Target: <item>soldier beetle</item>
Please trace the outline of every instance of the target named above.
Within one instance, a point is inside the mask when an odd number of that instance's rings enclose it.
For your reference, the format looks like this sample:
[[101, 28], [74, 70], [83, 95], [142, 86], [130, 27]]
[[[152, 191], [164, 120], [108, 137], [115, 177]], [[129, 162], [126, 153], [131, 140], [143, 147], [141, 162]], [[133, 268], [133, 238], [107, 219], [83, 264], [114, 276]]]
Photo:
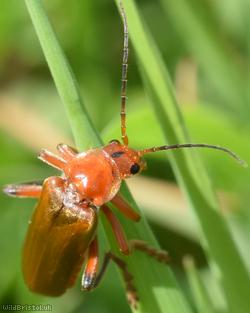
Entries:
[[168, 255], [165, 251], [156, 249], [139, 240], [127, 240], [121, 225], [107, 203], [111, 202], [123, 214], [129, 219], [136, 222], [140, 220], [140, 215], [133, 209], [119, 193], [119, 189], [122, 180], [139, 173], [147, 167], [143, 158], [144, 154], [165, 150], [170, 150], [184, 148], [202, 147], [217, 149], [226, 152], [241, 163], [243, 162], [238, 156], [226, 148], [207, 144], [180, 144], [148, 148], [137, 151], [128, 147], [128, 138], [126, 132], [126, 99], [128, 56], [128, 27], [124, 10], [121, 6], [124, 31], [121, 98], [121, 127], [122, 143], [117, 140], [113, 140], [103, 147], [96, 148], [83, 152], [78, 152], [74, 149], [64, 144], [57, 145], [59, 156], [45, 150], [40, 151], [39, 159], [51, 166], [62, 171], [62, 177], [48, 177], [42, 184], [36, 183], [31, 183], [8, 185], [4, 188], [5, 193], [11, 196], [39, 198], [39, 201], [30, 223], [24, 246], [22, 267], [25, 281], [31, 291], [50, 296], [59, 296], [73, 285], [85, 259], [86, 263], [81, 285], [83, 290], [91, 290], [98, 285], [110, 261], [114, 261], [121, 270], [126, 284], [128, 299], [134, 305], [138, 299], [132, 280], [132, 276], [128, 271], [125, 262], [111, 251], [106, 254], [102, 265], [98, 273], [99, 256], [98, 251], [98, 241], [96, 233], [98, 217], [98, 212], [102, 210], [111, 226], [121, 253], [128, 255], [135, 249], [141, 250], [157, 260], [163, 262], [168, 262]]

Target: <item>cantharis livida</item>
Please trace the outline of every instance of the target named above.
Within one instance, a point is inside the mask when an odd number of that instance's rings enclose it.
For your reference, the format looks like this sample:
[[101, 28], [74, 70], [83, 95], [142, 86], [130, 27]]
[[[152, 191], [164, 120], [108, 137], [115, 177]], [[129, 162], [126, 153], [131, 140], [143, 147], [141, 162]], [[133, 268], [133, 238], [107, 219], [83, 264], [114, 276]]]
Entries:
[[98, 271], [99, 256], [98, 251], [98, 240], [96, 232], [99, 210], [103, 212], [111, 226], [121, 253], [128, 255], [135, 249], [142, 251], [159, 261], [168, 262], [168, 256], [166, 252], [149, 246], [141, 240], [127, 240], [121, 225], [107, 203], [111, 202], [125, 216], [135, 222], [139, 221], [140, 217], [119, 193], [119, 190], [122, 180], [139, 173], [147, 167], [143, 157], [146, 153], [184, 148], [203, 147], [221, 150], [242, 162], [233, 152], [223, 147], [205, 144], [180, 144], [148, 148], [137, 151], [128, 147], [128, 138], [126, 134], [126, 98], [128, 55], [128, 29], [125, 12], [121, 5], [124, 30], [121, 99], [121, 127], [122, 143], [117, 140], [112, 140], [105, 146], [81, 152], [64, 144], [57, 145], [59, 156], [45, 150], [40, 151], [39, 159], [51, 166], [62, 171], [62, 177], [50, 177], [44, 180], [43, 184], [33, 183], [7, 185], [4, 189], [5, 193], [11, 196], [38, 198], [39, 200], [30, 223], [24, 246], [22, 266], [25, 282], [31, 291], [50, 296], [60, 296], [73, 285], [85, 259], [86, 264], [81, 283], [83, 290], [91, 290], [98, 285], [111, 259], [121, 269], [126, 284], [128, 299], [134, 305], [137, 301], [137, 293], [132, 281], [132, 276], [128, 271], [125, 262], [111, 251], [106, 254], [102, 265]]

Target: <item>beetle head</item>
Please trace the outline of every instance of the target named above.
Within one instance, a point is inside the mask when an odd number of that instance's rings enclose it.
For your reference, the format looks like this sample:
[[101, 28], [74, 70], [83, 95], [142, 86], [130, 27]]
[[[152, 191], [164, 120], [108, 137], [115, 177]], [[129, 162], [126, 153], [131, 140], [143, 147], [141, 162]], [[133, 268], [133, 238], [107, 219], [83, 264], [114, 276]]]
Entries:
[[146, 169], [146, 163], [144, 159], [143, 159], [138, 151], [134, 150], [123, 144], [122, 144], [117, 140], [112, 140], [109, 144], [104, 147], [104, 151], [109, 154], [109, 155], [116, 164], [118, 168], [120, 173], [120, 177], [123, 179], [133, 176], [136, 174], [140, 173], [142, 170]]

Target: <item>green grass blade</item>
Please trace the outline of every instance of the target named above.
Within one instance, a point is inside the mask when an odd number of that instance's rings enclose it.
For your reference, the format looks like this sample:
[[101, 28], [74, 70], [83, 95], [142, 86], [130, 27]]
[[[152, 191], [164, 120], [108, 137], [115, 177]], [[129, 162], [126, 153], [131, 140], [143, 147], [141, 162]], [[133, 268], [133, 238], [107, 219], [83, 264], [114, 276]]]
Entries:
[[[168, 154], [180, 185], [185, 193], [187, 198], [198, 218], [206, 242], [205, 247], [218, 266], [222, 276], [222, 281], [228, 302], [233, 312], [239, 312], [238, 308], [240, 307], [242, 312], [249, 312], [250, 302], [250, 298], [248, 295], [250, 288], [250, 279], [228, 226], [219, 212], [217, 202], [215, 198], [205, 171], [198, 159], [197, 154], [192, 151], [184, 150]], [[186, 132], [183, 120], [177, 107], [169, 77], [160, 55], [148, 31], [143, 25], [133, 0], [124, 0], [123, 2], [127, 15], [131, 39], [137, 54], [146, 84], [146, 89], [150, 96], [158, 119], [163, 131], [168, 144], [190, 142]], [[227, 156], [218, 154], [218, 157], [227, 157]], [[231, 166], [236, 166], [233, 162]], [[239, 166], [239, 171], [242, 170]]]
[[191, 289], [191, 293], [198, 312], [201, 313], [214, 313], [213, 305], [199, 275], [199, 273], [195, 266], [194, 259], [193, 261], [192, 257], [186, 256], [183, 261], [184, 267], [186, 271], [189, 287]]
[[[96, 144], [100, 143], [98, 135], [93, 129], [91, 122], [84, 109], [73, 74], [54, 33], [40, 0], [26, 0], [26, 4], [28, 8], [40, 42], [60, 95], [65, 105], [73, 132], [78, 148], [86, 148], [92, 143]], [[134, 281], [139, 293], [140, 301], [138, 310], [135, 312], [162, 313], [168, 311], [175, 313], [189, 313], [190, 309], [177, 284], [170, 269], [163, 264], [159, 264], [148, 257], [139, 253], [135, 253], [126, 259], [129, 269], [134, 276]], [[155, 239], [144, 218], [138, 225], [126, 220], [120, 216], [126, 232], [130, 238], [136, 238], [143, 239], [155, 246], [157, 246]], [[130, 196], [125, 186], [122, 188], [129, 198]]]
[[[193, 0], [181, 0], [177, 1], [171, 0], [161, 0], [162, 5], [168, 17], [171, 21], [185, 44], [207, 76], [211, 84], [229, 107], [233, 110], [234, 114], [239, 114], [242, 118], [242, 112], [249, 112], [246, 99], [245, 80], [243, 73], [238, 65], [233, 51], [224, 40], [219, 35], [215, 25], [213, 25], [213, 21], [206, 21], [204, 17], [209, 17], [209, 9], [206, 10], [207, 1]], [[203, 14], [205, 10], [206, 14]]]
[[91, 147], [91, 146], [100, 144], [100, 138], [94, 128], [84, 106], [75, 77], [59, 43], [47, 16], [44, 12], [42, 1], [26, 0], [26, 4], [33, 22], [34, 26], [45, 56], [59, 94], [64, 104], [70, 123], [71, 127], [76, 143], [79, 148], [84, 149]]

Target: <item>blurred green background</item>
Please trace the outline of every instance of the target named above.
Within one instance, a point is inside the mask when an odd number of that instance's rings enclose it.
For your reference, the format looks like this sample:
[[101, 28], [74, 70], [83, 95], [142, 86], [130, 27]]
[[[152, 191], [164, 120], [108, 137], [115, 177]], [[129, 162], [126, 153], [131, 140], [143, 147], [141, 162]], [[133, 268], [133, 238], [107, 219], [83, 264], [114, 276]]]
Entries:
[[[248, 85], [250, 81], [249, 63], [250, 41], [250, 5], [247, 0], [163, 0], [157, 1], [141, 0], [136, 3], [150, 29], [168, 67], [180, 106], [193, 142], [204, 142], [229, 147], [250, 164], [249, 136], [250, 96]], [[68, 122], [23, 1], [11, 0], [2, 0], [0, 6], [0, 139], [1, 148], [0, 179], [1, 186], [8, 183], [19, 182], [41, 179], [57, 173], [36, 159], [36, 155], [42, 147], [54, 151], [57, 143], [64, 142], [69, 144], [73, 142]], [[119, 119], [122, 35], [122, 25], [114, 1], [76, 1], [44, 1], [49, 16], [78, 81], [90, 115], [106, 142], [114, 138], [120, 138]], [[175, 181], [173, 173], [163, 153], [148, 156], [148, 171], [140, 177], [128, 181], [131, 190], [147, 217], [162, 247], [169, 251], [172, 261], [171, 267], [175, 270], [179, 281], [192, 306], [193, 301], [182, 264], [184, 255], [193, 255], [203, 282], [207, 289], [217, 312], [227, 312], [227, 308], [219, 287], [216, 275], [208, 270], [206, 258], [200, 244], [199, 230]], [[100, 287], [90, 294], [80, 293], [80, 282], [62, 297], [53, 299], [31, 294], [23, 283], [21, 269], [21, 254], [22, 244], [35, 201], [8, 198], [1, 193], [0, 262], [0, 303], [53, 304], [53, 312], [130, 312], [115, 268], [111, 266]], [[249, 270], [250, 251], [248, 241], [250, 234], [250, 171], [239, 166], [220, 152], [202, 149], [201, 155], [210, 175], [221, 203], [221, 209], [229, 224], [237, 244]], [[165, 144], [157, 122], [153, 115], [143, 88], [132, 47], [130, 47], [128, 82], [128, 132], [131, 147], [139, 148]]]

